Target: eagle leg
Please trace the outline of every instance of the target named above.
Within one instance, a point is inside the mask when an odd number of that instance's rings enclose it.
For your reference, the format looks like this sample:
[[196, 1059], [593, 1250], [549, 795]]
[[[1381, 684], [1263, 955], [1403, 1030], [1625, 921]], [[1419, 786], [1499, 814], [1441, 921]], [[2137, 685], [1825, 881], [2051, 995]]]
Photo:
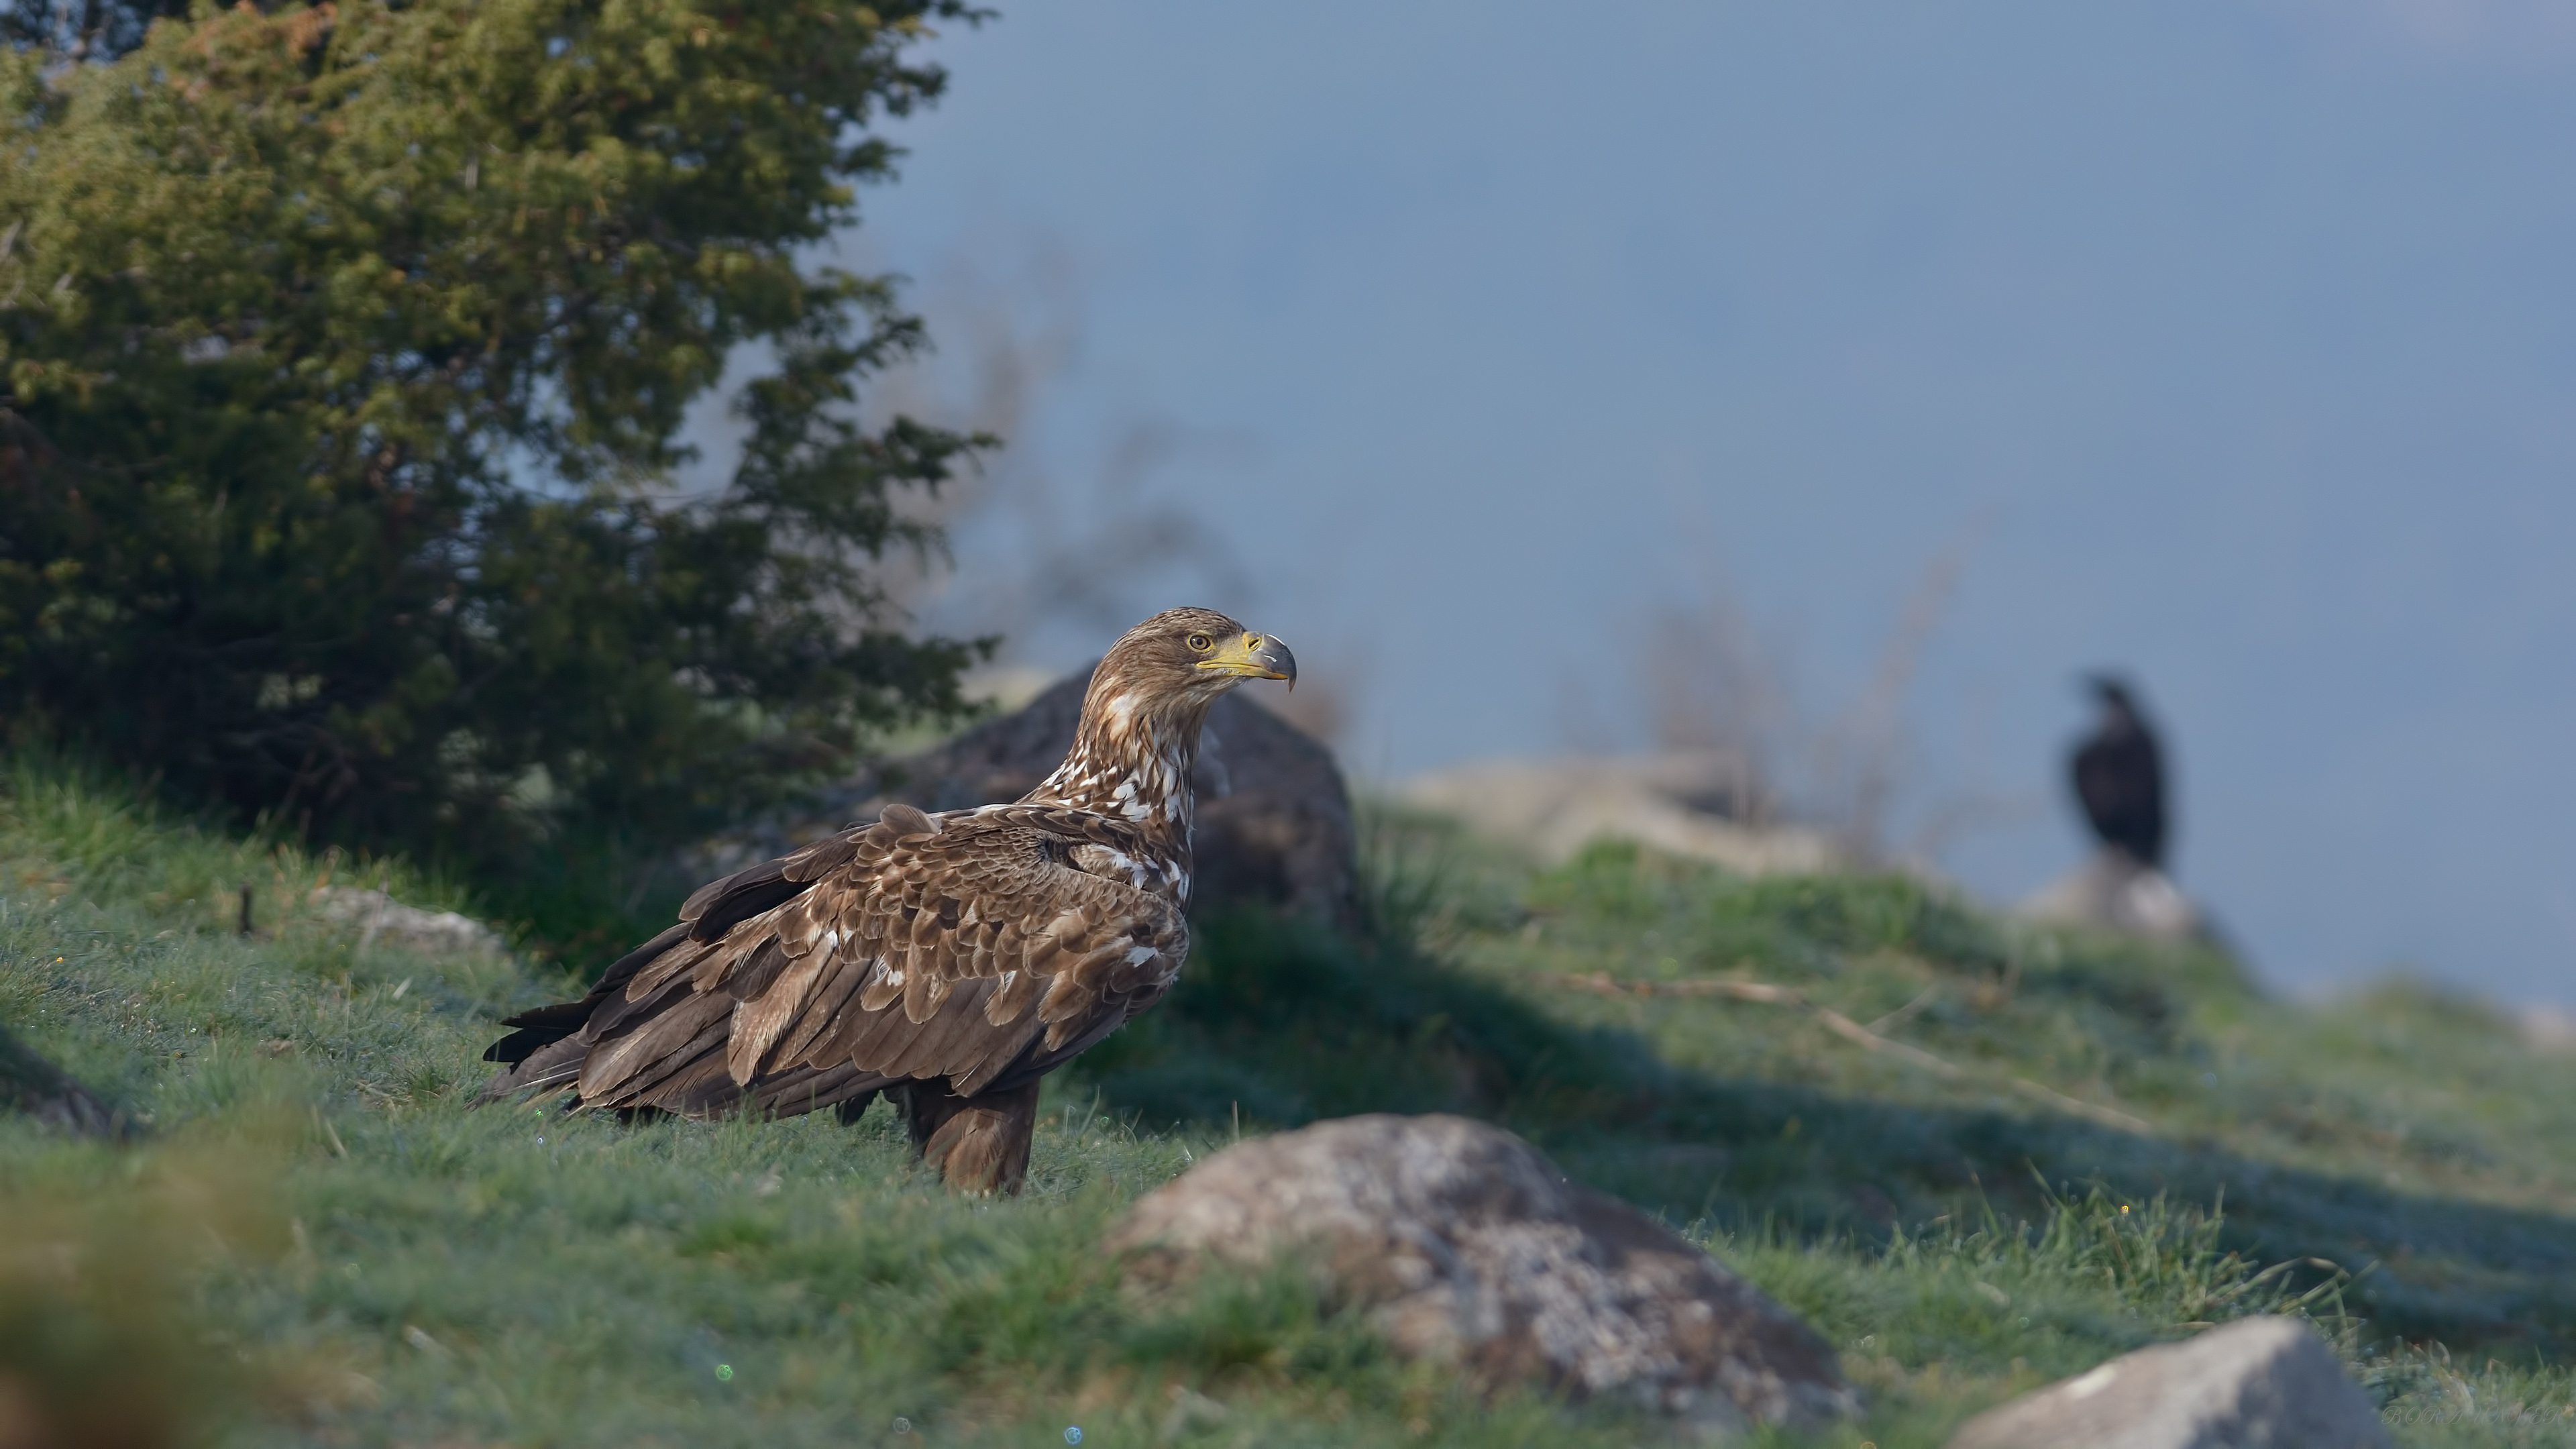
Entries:
[[917, 1081], [892, 1091], [905, 1111], [912, 1140], [924, 1163], [939, 1170], [949, 1191], [962, 1195], [1016, 1195], [1025, 1181], [1038, 1106], [1039, 1084], [1035, 1081], [1011, 1089], [960, 1098], [939, 1081]]

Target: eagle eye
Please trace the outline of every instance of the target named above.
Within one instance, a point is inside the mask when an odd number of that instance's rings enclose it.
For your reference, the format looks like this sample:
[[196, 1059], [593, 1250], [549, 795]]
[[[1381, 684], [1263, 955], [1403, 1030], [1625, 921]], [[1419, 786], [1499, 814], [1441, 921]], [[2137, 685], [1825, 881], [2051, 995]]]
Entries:
[[1194, 633], [1188, 637], [1187, 642], [1189, 647], [1195, 651], [1205, 652], [1213, 648], [1213, 642], [1208, 635], [1201, 633]]

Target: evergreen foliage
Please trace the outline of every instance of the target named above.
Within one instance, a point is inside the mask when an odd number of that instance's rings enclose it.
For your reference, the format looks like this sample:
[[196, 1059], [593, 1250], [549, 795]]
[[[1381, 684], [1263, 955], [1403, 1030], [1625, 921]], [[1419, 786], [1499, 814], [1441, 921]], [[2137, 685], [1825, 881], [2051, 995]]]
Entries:
[[[974, 18], [959, 0], [723, 6], [670, 0], [360, 0], [149, 20], [149, 8], [20, 4], [0, 60], [0, 717], [295, 832], [493, 864], [540, 836], [668, 844], [789, 793], [892, 723], [959, 708], [955, 678], [974, 646], [906, 636], [872, 577], [887, 551], [937, 545], [900, 507], [905, 490], [933, 490], [980, 441], [900, 419], [872, 431], [855, 421], [856, 381], [923, 342], [888, 281], [816, 263], [817, 247], [856, 219], [855, 186], [889, 177], [896, 153], [870, 126], [933, 99], [944, 76], [911, 55], [932, 20]], [[676, 489], [682, 417], [741, 348], [772, 363], [739, 403], [748, 443], [730, 483], [694, 497]], [[75, 63], [71, 48], [122, 44], [124, 55]]]
[[190, 7], [186, 0], [0, 0], [0, 44], [21, 50], [34, 49], [61, 63], [108, 59], [133, 48], [157, 18], [186, 16]]

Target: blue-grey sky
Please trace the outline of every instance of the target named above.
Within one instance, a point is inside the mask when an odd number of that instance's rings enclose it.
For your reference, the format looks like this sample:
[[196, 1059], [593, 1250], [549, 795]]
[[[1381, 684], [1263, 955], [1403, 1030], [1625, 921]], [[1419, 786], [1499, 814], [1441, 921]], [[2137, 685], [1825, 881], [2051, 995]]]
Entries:
[[[1080, 493], [1103, 476], [1190, 510], [1235, 563], [1214, 599], [1297, 643], [1309, 670], [1359, 681], [1350, 763], [1379, 777], [1489, 754], [1640, 742], [1637, 634], [1650, 611], [1721, 580], [1788, 656], [1819, 713], [1853, 694], [1929, 563], [1964, 560], [1908, 704], [1917, 805], [1974, 794], [2025, 808], [1948, 846], [1942, 863], [1981, 893], [2009, 899], [2073, 860], [2079, 839], [2057, 792], [2058, 753], [2083, 722], [2076, 672], [2109, 663], [2141, 678], [2180, 755], [2180, 877], [2228, 918], [2272, 980], [2305, 989], [2405, 964], [2510, 998], [2576, 1003], [2576, 568], [2576, 12], [2553, 0], [2106, 0], [2102, 3], [1309, 3], [1006, 2], [1001, 18], [932, 47], [954, 74], [947, 100], [895, 132], [912, 149], [900, 184], [870, 192], [854, 257], [914, 275], [951, 369], [967, 365], [974, 327], [1018, 329], [1059, 349], [1015, 423], [1011, 466]], [[959, 541], [968, 586], [1014, 546], [971, 518]], [[1023, 642], [1046, 663], [1080, 653], [1072, 630]]]

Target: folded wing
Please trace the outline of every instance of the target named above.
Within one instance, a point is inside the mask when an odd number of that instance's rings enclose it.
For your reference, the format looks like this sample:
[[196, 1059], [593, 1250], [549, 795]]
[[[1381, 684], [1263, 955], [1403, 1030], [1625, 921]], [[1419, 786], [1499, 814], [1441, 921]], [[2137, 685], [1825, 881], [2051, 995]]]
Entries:
[[486, 1095], [572, 1085], [587, 1106], [707, 1115], [750, 1102], [782, 1114], [844, 1103], [905, 1080], [943, 1078], [960, 1097], [1030, 1081], [1095, 1042], [1167, 991], [1188, 946], [1182, 913], [1165, 897], [1077, 867], [1083, 857], [1133, 858], [1145, 849], [1131, 825], [1085, 811], [1013, 804], [934, 816], [896, 805], [875, 825], [833, 837], [704, 887], [683, 907], [682, 922], [612, 966], [587, 999], [511, 1019], [521, 1030], [487, 1055], [515, 1066], [491, 1082]]

